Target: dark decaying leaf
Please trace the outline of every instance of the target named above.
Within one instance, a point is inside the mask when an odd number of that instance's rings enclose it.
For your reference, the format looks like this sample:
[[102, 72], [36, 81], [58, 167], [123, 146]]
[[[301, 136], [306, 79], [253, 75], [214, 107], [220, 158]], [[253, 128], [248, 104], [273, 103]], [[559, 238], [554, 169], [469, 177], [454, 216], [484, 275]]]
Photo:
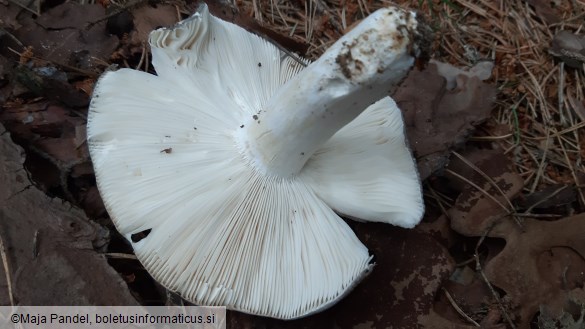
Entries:
[[[406, 230], [380, 224], [350, 223], [358, 236], [377, 257], [375, 270], [344, 299], [330, 309], [304, 319], [287, 322], [230, 312], [228, 328], [473, 328], [454, 309], [441, 288], [449, 292], [465, 313], [486, 328], [504, 328], [504, 315], [472, 263], [456, 268], [449, 249], [461, 236], [478, 237], [488, 233], [481, 259], [484, 271], [491, 283], [505, 292], [502, 303], [520, 328], [526, 328], [538, 311], [545, 323], [571, 323], [565, 315], [570, 313], [577, 323], [579, 314], [571, 309], [585, 294], [583, 290], [585, 220], [582, 216], [553, 221], [524, 220], [521, 227], [507, 214], [510, 199], [514, 205], [531, 206], [514, 200], [523, 187], [522, 178], [515, 173], [513, 166], [500, 151], [482, 149], [462, 153], [497, 183], [499, 191], [462, 161], [452, 161], [448, 168], [474, 182], [502, 204], [500, 205], [458, 178], [450, 176], [450, 183], [460, 194], [454, 207], [445, 215], [414, 230]], [[54, 304], [56, 300], [68, 304], [136, 304], [123, 281], [92, 248], [104, 246], [107, 240], [102, 227], [87, 221], [80, 211], [46, 197], [33, 187], [27, 189], [28, 179], [22, 168], [21, 152], [2, 138], [0, 145], [9, 145], [10, 153], [2, 148], [0, 166], [9, 165], [10, 170], [0, 172], [0, 201], [8, 206], [0, 208], [0, 235], [8, 247], [15, 294], [19, 303]], [[78, 202], [90, 217], [104, 216], [106, 212], [96, 187], [85, 144], [84, 119], [88, 96], [75, 92], [67, 76], [40, 74], [51, 65], [23, 67], [27, 89], [18, 95], [30, 96], [30, 90], [44, 99], [3, 106], [0, 119], [27, 150], [27, 161], [37, 164], [47, 186], [73, 189], [72, 199]], [[431, 64], [423, 70], [413, 70], [393, 95], [404, 114], [407, 133], [423, 179], [444, 167], [453, 149], [461, 146], [477, 125], [489, 117], [496, 94], [495, 86], [483, 82], [489, 70], [463, 72], [444, 63]], [[98, 5], [83, 5], [67, 2], [44, 13], [36, 21], [25, 19], [15, 33], [26, 45], [32, 45], [34, 56], [96, 72], [92, 56], [108, 62], [118, 44], [118, 37], [108, 35], [104, 22], [86, 29], [87, 23], [103, 17], [106, 12]], [[132, 19], [132, 28], [119, 54], [132, 65], [145, 49], [148, 33], [154, 28], [173, 25], [178, 20], [176, 8], [170, 5], [144, 6], [130, 9], [126, 20]], [[210, 2], [212, 13], [258, 34], [269, 37], [289, 50], [304, 54], [308, 44], [275, 33], [226, 4]], [[0, 270], [0, 305], [8, 304], [4, 275]], [[542, 1], [529, 1], [544, 20], [557, 19], [546, 16]], [[0, 60], [0, 82], [9, 80], [8, 63]], [[525, 200], [543, 200], [544, 194], [527, 195]], [[553, 43], [553, 48], [562, 53], [571, 48]], [[570, 197], [560, 193], [561, 202], [572, 202], [573, 190]], [[55, 172], [48, 172], [43, 161], [49, 161]], [[568, 99], [575, 108], [581, 101]], [[11, 151], [19, 154], [6, 162]], [[44, 86], [43, 81], [48, 79], [53, 89]], [[35, 247], [33, 240], [37, 229], [38, 237]], [[135, 281], [132, 272], [125, 279]], [[122, 27], [121, 36], [130, 28]]]
[[576, 296], [568, 303], [567, 308], [574, 312], [563, 311], [561, 315], [553, 314], [545, 307], [541, 307], [539, 316], [538, 317], [538, 323], [539, 329], [555, 329], [559, 328], [566, 329], [581, 329], [585, 327], [585, 294], [581, 294], [580, 296]]
[[[558, 319], [575, 294], [583, 296], [584, 291], [585, 273], [585, 214], [554, 220], [545, 220], [514, 218], [507, 214], [514, 209], [509, 208], [507, 200], [513, 200], [523, 188], [522, 179], [515, 171], [510, 161], [500, 151], [474, 150], [466, 154], [466, 158], [493, 180], [500, 191], [479, 174], [469, 174], [475, 170], [469, 168], [461, 174], [499, 201], [500, 205], [475, 187], [468, 186], [464, 187], [454, 206], [449, 212], [453, 229], [463, 235], [476, 237], [485, 235], [489, 238], [504, 239], [506, 243], [502, 250], [487, 258], [483, 267], [487, 278], [492, 284], [505, 292], [507, 310], [518, 328], [527, 328], [539, 310], [544, 307]], [[462, 168], [467, 165], [455, 162], [449, 165], [454, 168]]]
[[[473, 149], [463, 153], [464, 157], [478, 168], [494, 182], [505, 195], [501, 194], [496, 187], [488, 181], [472, 168], [459, 160], [454, 160], [446, 167], [472, 182], [480, 187], [492, 197], [490, 198], [480, 191], [458, 178], [450, 179], [456, 182], [452, 185], [461, 187], [461, 192], [457, 199], [454, 207], [448, 211], [452, 227], [456, 232], [468, 236], [481, 236], [495, 223], [502, 220], [502, 216], [510, 211], [510, 207], [507, 201], [511, 199], [520, 192], [524, 184], [522, 179], [515, 171], [513, 163], [499, 150]], [[498, 204], [492, 198], [500, 202]]]
[[533, 210], [554, 208], [569, 205], [577, 200], [577, 192], [575, 187], [565, 185], [555, 184], [529, 194], [522, 197], [516, 202], [517, 206], [523, 209], [531, 209]]
[[[26, 104], [7, 104], [0, 113], [0, 120], [12, 134], [13, 138], [19, 142], [27, 151], [27, 158], [25, 164], [34, 180], [42, 187], [43, 191], [66, 198], [69, 202], [81, 202], [86, 198], [87, 188], [82, 189], [75, 196], [70, 192], [69, 176], [74, 170], [77, 177], [85, 175], [92, 175], [93, 171], [82, 170], [82, 166], [89, 164], [89, 154], [86, 142], [84, 114], [67, 107], [43, 101]], [[87, 213], [101, 213], [101, 209], [95, 209]], [[92, 202], [91, 204], [99, 205], [99, 203]], [[93, 183], [93, 177], [89, 180]]]
[[130, 44], [134, 46], [141, 46], [148, 42], [149, 33], [155, 29], [163, 27], [169, 27], [175, 25], [179, 20], [176, 8], [171, 5], [159, 5], [156, 7], [147, 5], [134, 9], [132, 12], [134, 29], [130, 34]]
[[67, 77], [63, 72], [52, 66], [45, 66], [32, 69], [25, 65], [21, 65], [13, 69], [13, 75], [16, 81], [26, 88], [36, 96], [41, 96], [47, 99], [57, 101], [72, 107], [86, 107], [89, 103], [89, 98], [87, 94], [75, 88], [67, 82]]
[[119, 42], [117, 37], [107, 34], [105, 28], [105, 22], [97, 24], [87, 29], [87, 23], [99, 19], [105, 15], [105, 9], [99, 5], [82, 5], [75, 2], [66, 2], [45, 12], [36, 20], [25, 20], [22, 27], [15, 31], [15, 36], [26, 46], [32, 46], [36, 56], [55, 63], [92, 69], [97, 65], [94, 58], [101, 60], [101, 64], [108, 61], [109, 57], [117, 47]]
[[21, 26], [20, 25], [17, 18], [22, 10], [23, 8], [9, 1], [4, 2], [0, 2], [0, 23], [1, 21], [0, 30], [0, 39], [3, 35], [1, 28], [13, 30]]
[[585, 35], [577, 35], [565, 30], [560, 30], [554, 37], [552, 41], [549, 53], [563, 61], [569, 66], [575, 68], [582, 69], [585, 64]]
[[[0, 125], [0, 213], [0, 236], [6, 249], [15, 303], [23, 305], [138, 305], [123, 280], [108, 264], [104, 256], [97, 253], [94, 249], [103, 247], [108, 238], [108, 231], [87, 219], [80, 210], [58, 199], [51, 199], [31, 185], [23, 168], [23, 150], [12, 142], [9, 134], [5, 132], [4, 127]], [[0, 305], [10, 305], [8, 290], [4, 271], [0, 271]]]
[[418, 165], [420, 175], [423, 180], [445, 165], [452, 149], [462, 145], [466, 139], [474, 130], [474, 126], [484, 121], [489, 117], [495, 100], [496, 90], [494, 86], [483, 82], [480, 78], [461, 74], [456, 78], [457, 84], [453, 90], [447, 90], [447, 80], [438, 73], [437, 66], [431, 62], [424, 70], [413, 69], [392, 96], [403, 112], [408, 138]]
[[548, 221], [528, 219], [523, 224], [525, 232], [522, 232], [518, 226], [510, 220], [504, 221], [495, 227], [489, 236], [505, 238], [507, 243], [503, 251], [487, 264], [485, 269], [488, 279], [507, 293], [517, 310], [519, 327], [527, 328], [527, 326], [543, 304], [555, 316], [560, 318], [573, 293], [583, 295], [584, 291], [585, 273], [585, 214], [578, 215], [554, 221]]
[[535, 9], [536, 14], [541, 20], [547, 24], [553, 24], [559, 22], [561, 19], [559, 11], [554, 8], [554, 1], [544, 0], [524, 0]]

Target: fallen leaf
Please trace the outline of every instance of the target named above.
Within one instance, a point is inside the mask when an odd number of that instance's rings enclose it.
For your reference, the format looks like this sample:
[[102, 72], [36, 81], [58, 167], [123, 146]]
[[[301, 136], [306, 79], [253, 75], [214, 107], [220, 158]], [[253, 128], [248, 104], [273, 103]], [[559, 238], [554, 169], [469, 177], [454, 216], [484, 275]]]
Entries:
[[551, 314], [549, 310], [546, 307], [542, 306], [538, 318], [538, 323], [539, 329], [555, 329], [559, 328], [568, 329], [581, 329], [585, 327], [585, 304], [576, 302], [573, 303], [579, 311], [579, 314], [574, 315], [568, 312], [563, 311], [561, 315]]
[[107, 215], [105, 206], [97, 188], [98, 187], [92, 186], [83, 194], [82, 205], [88, 217], [93, 218], [97, 218], [101, 216]]
[[[453, 161], [449, 166], [453, 172], [458, 172], [483, 190], [467, 185], [457, 199], [455, 205], [449, 212], [452, 228], [459, 233], [467, 236], [505, 239], [506, 243], [502, 250], [485, 260], [483, 267], [486, 277], [492, 285], [503, 290], [507, 301], [507, 312], [519, 328], [528, 328], [543, 304], [554, 316], [561, 316], [564, 306], [570, 300], [571, 294], [583, 289], [585, 276], [585, 214], [552, 221], [530, 219], [514, 220], [508, 213], [515, 209], [503, 209], [508, 207], [508, 200], [512, 200], [521, 192], [523, 185], [522, 180], [507, 157], [497, 150], [471, 150], [464, 156], [495, 182], [499, 191], [481, 175], [467, 165]], [[504, 207], [500, 206], [484, 192], [499, 201]]]
[[[5, 246], [15, 303], [23, 305], [138, 305], [120, 275], [110, 267], [104, 256], [94, 251], [94, 247], [103, 246], [108, 239], [109, 232], [104, 228], [90, 221], [84, 216], [82, 211], [60, 200], [47, 197], [44, 193], [31, 186], [23, 167], [23, 150], [12, 142], [4, 127], [0, 125], [0, 211], [0, 236]], [[4, 271], [0, 272], [0, 305], [10, 305]]]
[[553, 1], [545, 0], [526, 0], [535, 10], [538, 17], [547, 24], [552, 24], [557, 23], [561, 20], [559, 12], [553, 7]]
[[[575, 188], [565, 185], [555, 184], [529, 194], [522, 196], [515, 204], [521, 209], [529, 209], [529, 208], [541, 210], [568, 205], [577, 200], [577, 192]], [[548, 213], [554, 213], [549, 211]]]
[[577, 35], [565, 30], [560, 30], [555, 36], [552, 41], [549, 53], [558, 58], [569, 66], [578, 69], [583, 69], [583, 65], [585, 64], [585, 35]]
[[494, 86], [483, 82], [477, 77], [460, 74], [456, 76], [457, 86], [452, 90], [447, 90], [447, 80], [439, 74], [437, 66], [431, 63], [423, 71], [413, 69], [392, 96], [404, 114], [407, 135], [417, 163], [422, 181], [446, 165], [451, 150], [462, 145], [470, 134], [474, 131], [474, 127], [484, 121], [489, 117], [495, 100], [496, 90]]
[[66, 74], [54, 67], [50, 66], [39, 67], [32, 69], [25, 65], [21, 65], [14, 69], [14, 74], [18, 82], [25, 87], [36, 96], [46, 97], [46, 99], [58, 101], [71, 107], [86, 107], [89, 103], [89, 96], [68, 83]]
[[60, 195], [66, 198], [71, 202], [78, 201], [69, 192], [69, 175], [75, 166], [89, 162], [89, 154], [85, 139], [85, 120], [78, 112], [66, 107], [50, 103], [45, 101], [27, 104], [17, 104], [0, 112], [0, 120], [12, 134], [15, 139], [24, 146], [27, 151], [27, 158], [25, 163], [33, 178], [42, 186], [44, 191], [53, 191], [57, 193], [60, 191], [66, 195]]
[[[0, 20], [2, 27], [7, 29], [14, 30], [20, 27], [20, 25], [17, 18], [22, 11], [22, 7], [19, 6], [10, 1], [0, 2]], [[3, 36], [0, 32], [0, 38]]]
[[460, 80], [460, 77], [463, 76], [470, 78], [476, 77], [482, 81], [489, 79], [493, 70], [494, 66], [493, 62], [487, 61], [483, 61], [478, 63], [467, 71], [464, 70], [447, 63], [440, 62], [433, 59], [429, 62], [437, 66], [437, 72], [446, 79], [447, 84], [446, 85], [448, 90], [451, 90], [458, 86], [461, 86], [464, 82]]
[[[522, 189], [524, 183], [521, 177], [516, 173], [514, 165], [500, 150], [470, 149], [461, 155], [478, 168], [494, 182], [496, 187], [488, 181], [479, 173], [471, 167], [458, 159], [453, 159], [447, 168], [465, 178], [465, 182], [461, 178], [449, 176], [453, 182], [453, 186], [461, 190], [454, 207], [448, 211], [452, 229], [461, 234], [468, 236], [481, 236], [492, 226], [497, 222], [502, 220], [502, 216], [510, 211], [507, 200], [512, 200]], [[483, 189], [484, 193], [466, 182], [471, 182]], [[503, 196], [500, 191], [504, 192]]]
[[543, 304], [556, 316], [561, 316], [564, 306], [570, 298], [570, 292], [582, 289], [585, 279], [585, 214], [578, 215], [554, 221], [547, 221], [528, 219], [523, 223], [525, 233], [520, 230], [518, 226], [509, 219], [495, 226], [489, 236], [505, 238], [507, 244], [503, 251], [486, 264], [485, 273], [491, 283], [504, 290], [517, 308], [518, 328], [529, 328], [530, 323]]
[[148, 5], [144, 5], [132, 11], [134, 29], [130, 34], [130, 42], [132, 46], [141, 46], [148, 43], [148, 39], [150, 32], [157, 28], [166, 27], [170, 27], [176, 24], [179, 20], [176, 8], [171, 5], [159, 5], [155, 7]]
[[[104, 21], [87, 29], [87, 24], [104, 16], [105, 12], [104, 8], [96, 4], [88, 4], [82, 5], [75, 2], [66, 2], [45, 12], [36, 20], [25, 20], [22, 27], [15, 31], [15, 35], [25, 46], [32, 46], [35, 55], [49, 61], [61, 64], [75, 66], [79, 60], [75, 58], [76, 54], [85, 53], [89, 56], [106, 61], [118, 46], [118, 37], [106, 34]], [[88, 67], [98, 69], [93, 61], [85, 65]]]

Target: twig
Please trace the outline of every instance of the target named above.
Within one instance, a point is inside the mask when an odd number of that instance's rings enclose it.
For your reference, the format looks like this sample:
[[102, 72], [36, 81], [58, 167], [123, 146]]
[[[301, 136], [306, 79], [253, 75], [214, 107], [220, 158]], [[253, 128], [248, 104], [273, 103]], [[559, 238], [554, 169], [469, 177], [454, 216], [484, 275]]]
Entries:
[[109, 258], [122, 259], [138, 260], [137, 259], [137, 258], [134, 254], [116, 253], [105, 253], [105, 256]]
[[488, 287], [496, 301], [504, 317], [512, 329], [515, 329], [516, 327], [503, 304], [501, 299], [499, 295], [495, 290], [489, 281], [483, 270], [480, 262], [478, 249], [495, 225], [493, 223], [484, 233], [478, 242], [475, 248], [474, 255], [475, 260], [476, 264], [476, 271], [479, 272], [482, 278]]
[[38, 255], [39, 251], [38, 249], [39, 241], [38, 237], [39, 235], [39, 230], [37, 229], [34, 234], [33, 239], [33, 246], [32, 255], [33, 259], [36, 259]]
[[0, 255], [2, 259], [3, 266], [6, 278], [7, 284], [8, 293], [10, 302], [12, 307], [16, 306], [15, 305], [14, 297], [12, 287], [12, 281], [10, 273], [10, 269], [8, 261], [8, 258], [5, 251], [5, 246], [1, 234], [0, 237]]
[[340, 33], [344, 33], [344, 29], [342, 26], [335, 18], [332, 11], [329, 7], [325, 1], [319, 0], [315, 0], [316, 6], [318, 11], [321, 12], [325, 12], [329, 17], [329, 21], [332, 26]]
[[[135, 69], [139, 71], [144, 61], [146, 55], [147, 58], [148, 54], [146, 52], [146, 47], [145, 43], [143, 43], [142, 48], [141, 56], [139, 62], [136, 66]], [[148, 71], [148, 67], [146, 67], [144, 71], [146, 72]]]
[[514, 213], [513, 209], [509, 209], [503, 204], [493, 196], [489, 193], [476, 184], [471, 181], [463, 176], [449, 169], [445, 169], [445, 173], [446, 172], [456, 177], [472, 186], [489, 198], [493, 201], [509, 214]]
[[115, 16], [126, 10], [143, 3], [147, 3], [147, 0], [132, 0], [127, 3], [127, 4], [120, 8], [115, 10], [111, 13], [101, 17], [96, 20], [87, 23], [85, 29], [87, 30], [91, 29], [95, 25], [107, 20], [110, 18]]
[[[560, 147], [561, 147], [562, 153], [568, 166], [571, 173], [573, 179], [576, 183], [579, 181], [573, 165], [568, 156], [567, 151], [562, 141], [560, 136], [556, 138], [558, 138]], [[585, 197], [580, 189], [577, 190], [582, 204], [585, 205]]]
[[[29, 8], [18, 1], [12, 0], [8, 0], [11, 2], [26, 10], [35, 15], [40, 15], [40, 7], [39, 9], [40, 0], [38, 0], [37, 5], [37, 11], [35, 11]], [[28, 3], [28, 5], [29, 5], [36, 0], [33, 0]]]
[[443, 291], [454, 309], [464, 318], [475, 326], [480, 328], [480, 325], [474, 320], [466, 314], [464, 312], [456, 303], [448, 291], [444, 288], [442, 288]]
[[[536, 189], [541, 176], [542, 176], [544, 172], [544, 168], [549, 150], [550, 138], [547, 138], [545, 143], [544, 150], [542, 156], [542, 158], [538, 166], [538, 168], [536, 176], [534, 179], [530, 192], [533, 193]], [[550, 136], [550, 132], [547, 128], [547, 136]]]
[[[34, 56], [29, 56], [30, 59], [38, 60], [41, 61], [57, 66], [85, 75], [92, 77], [97, 77], [98, 75], [97, 73], [90, 71], [85, 70], [71, 66], [62, 63], [56, 62], [42, 58]], [[7, 47], [8, 50], [22, 57], [22, 53], [15, 50], [9, 47]]]
[[462, 161], [468, 166], [478, 173], [496, 189], [505, 199], [510, 207], [510, 209], [514, 209], [514, 207], [512, 203], [508, 197], [495, 182], [495, 181], [479, 168], [461, 155], [457, 152], [456, 151], [452, 151], [453, 154]]
[[557, 218], [564, 217], [563, 215], [551, 214], [538, 214], [527, 212], [523, 212], [525, 213], [516, 213], [513, 215], [519, 217], [538, 218]]
[[17, 38], [11, 33], [2, 27], [0, 27], [0, 36], [5, 35], [6, 35], [12, 39], [19, 47], [24, 48], [25, 48], [24, 44]]
[[448, 214], [447, 210], [443, 204], [443, 202], [439, 195], [436, 192], [430, 185], [431, 184], [427, 184], [428, 189], [431, 193], [433, 198], [436, 200], [438, 205], [440, 209], [442, 214], [448, 218], [450, 218], [449, 214]]
[[585, 127], [585, 121], [583, 121], [573, 126], [554, 133], [545, 137], [526, 137], [527, 139], [538, 140], [536, 141], [545, 140], [552, 137], [557, 137], [564, 134], [578, 130]]
[[263, 38], [275, 46], [281, 51], [285, 54], [290, 57], [299, 64], [304, 67], [308, 65], [306, 60], [304, 60], [297, 55], [288, 50], [272, 39], [265, 34], [257, 31], [254, 31], [254, 33]]
[[524, 213], [529, 213], [537, 206], [543, 203], [549, 199], [555, 196], [562, 191], [568, 187], [569, 186], [564, 186], [554, 191], [550, 194], [541, 200], [535, 203], [528, 208]]

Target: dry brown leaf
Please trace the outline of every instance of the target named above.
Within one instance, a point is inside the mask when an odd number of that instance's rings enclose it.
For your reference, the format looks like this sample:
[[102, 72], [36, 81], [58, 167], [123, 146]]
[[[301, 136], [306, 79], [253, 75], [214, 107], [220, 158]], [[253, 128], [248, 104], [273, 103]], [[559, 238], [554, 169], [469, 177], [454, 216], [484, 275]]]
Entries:
[[524, 196], [515, 203], [522, 209], [540, 209], [545, 210], [551, 208], [568, 205], [577, 200], [577, 192], [575, 188], [570, 186], [565, 185], [555, 184], [529, 194]]
[[69, 108], [45, 102], [15, 105], [0, 112], [0, 120], [14, 136], [28, 151], [26, 165], [32, 176], [46, 191], [60, 189], [67, 195], [63, 195], [70, 201], [78, 201], [68, 193], [68, 176], [71, 170], [77, 165], [89, 162], [89, 154], [85, 140], [85, 119]]
[[87, 96], [91, 98], [96, 79], [92, 78], [88, 78], [81, 81], [78, 81], [74, 83], [74, 88], [81, 91], [87, 95]]
[[[23, 150], [12, 142], [9, 134], [5, 132], [4, 127], [0, 125], [0, 207], [0, 236], [6, 249], [12, 283], [11, 287], [16, 303], [23, 305], [138, 305], [121, 277], [110, 267], [105, 258], [94, 251], [94, 247], [104, 246], [108, 238], [108, 231], [87, 219], [80, 210], [57, 199], [51, 199], [31, 185], [23, 168]], [[0, 305], [9, 305], [7, 286], [4, 274], [0, 274]]]
[[495, 223], [502, 220], [502, 216], [511, 211], [508, 201], [521, 191], [524, 184], [523, 180], [515, 171], [513, 163], [499, 150], [482, 150], [474, 149], [463, 153], [464, 157], [491, 178], [505, 195], [501, 194], [497, 188], [471, 167], [457, 159], [452, 161], [447, 168], [479, 186], [490, 196], [497, 200], [499, 204], [485, 194], [461, 179], [453, 177], [453, 186], [460, 188], [462, 192], [457, 198], [455, 206], [448, 212], [451, 219], [451, 226], [456, 232], [468, 236], [481, 236]]
[[86, 107], [89, 103], [89, 98], [87, 94], [75, 88], [68, 82], [66, 74], [55, 67], [51, 66], [47, 66], [37, 67], [32, 69], [25, 65], [21, 65], [13, 69], [13, 73], [18, 83], [36, 96], [40, 96], [50, 100], [54, 100], [72, 107]]
[[75, 2], [66, 2], [45, 12], [36, 20], [25, 20], [22, 27], [15, 31], [15, 35], [25, 46], [32, 46], [37, 57], [57, 63], [69, 65], [77, 67], [94, 68], [95, 64], [91, 57], [107, 60], [118, 45], [118, 37], [107, 34], [105, 30], [105, 22], [97, 24], [87, 29], [87, 23], [100, 18], [105, 15], [105, 9], [99, 5], [82, 5]]
[[88, 217], [93, 218], [97, 218], [102, 216], [107, 215], [105, 206], [97, 188], [98, 187], [92, 186], [86, 191], [82, 201], [82, 205]]
[[502, 251], [486, 260], [484, 271], [490, 283], [506, 292], [507, 312], [519, 328], [529, 328], [531, 322], [543, 304], [553, 314], [560, 317], [565, 306], [569, 301], [571, 294], [577, 293], [584, 288], [585, 276], [585, 214], [552, 221], [529, 219], [521, 220], [521, 226], [507, 213], [514, 209], [504, 209], [484, 193], [492, 196], [507, 208], [509, 200], [513, 199], [522, 189], [523, 183], [510, 162], [503, 154], [497, 151], [477, 150], [467, 153], [467, 159], [492, 179], [504, 194], [503, 195], [483, 177], [468, 166], [455, 160], [449, 167], [482, 188], [483, 192], [469, 185], [463, 188], [454, 208], [449, 211], [453, 229], [459, 233], [468, 236], [484, 236], [505, 239], [506, 243]]
[[490, 78], [494, 67], [494, 63], [489, 61], [483, 61], [478, 63], [467, 71], [454, 66], [448, 63], [445, 63], [432, 59], [431, 58], [430, 63], [435, 65], [439, 74], [444, 77], [447, 83], [447, 89], [452, 90], [456, 87], [464, 85], [464, 81], [461, 81], [461, 76], [465, 76], [469, 78], [477, 77], [482, 81], [486, 80]]
[[10, 1], [0, 2], [0, 25], [4, 28], [13, 30], [19, 28], [20, 26], [17, 18], [22, 11], [22, 7], [19, 6]]
[[547, 24], [553, 24], [559, 22], [561, 19], [557, 10], [553, 6], [554, 1], [544, 0], [526, 0], [535, 10], [537, 16], [541, 19]]
[[565, 30], [562, 30], [556, 34], [552, 41], [549, 53], [563, 61], [569, 66], [575, 68], [582, 69], [585, 62], [585, 35], [577, 35]]
[[21, 64], [25, 64], [34, 56], [33, 47], [31, 46], [27, 46], [21, 53], [19, 57], [19, 63]]
[[494, 86], [483, 82], [478, 77], [470, 77], [460, 73], [457, 77], [457, 86], [452, 90], [447, 90], [447, 83], [445, 78], [438, 73], [437, 65], [430, 63], [428, 67], [421, 71], [413, 69], [397, 90], [392, 95], [399, 107], [403, 111], [408, 138], [418, 165], [420, 175], [423, 180], [446, 164], [451, 150], [463, 144], [468, 136], [473, 132], [474, 126], [484, 121], [489, 117], [495, 100], [496, 90]]
[[517, 308], [519, 328], [527, 328], [535, 315], [543, 304], [553, 314], [558, 317], [562, 316], [563, 309], [570, 299], [570, 294], [582, 290], [585, 277], [585, 214], [575, 216], [554, 221], [547, 221], [528, 219], [523, 224], [525, 232], [521, 231], [517, 225], [510, 220], [504, 221], [497, 225], [489, 236], [505, 238], [507, 243], [503, 251], [486, 264], [485, 271], [488, 278], [493, 284], [504, 290]]
[[134, 28], [129, 37], [130, 43], [133, 46], [141, 46], [148, 43], [148, 37], [151, 31], [157, 28], [164, 27], [169, 27], [174, 25], [179, 21], [177, 14], [176, 7], [169, 5], [158, 5], [157, 8], [147, 5], [138, 8], [132, 11]]

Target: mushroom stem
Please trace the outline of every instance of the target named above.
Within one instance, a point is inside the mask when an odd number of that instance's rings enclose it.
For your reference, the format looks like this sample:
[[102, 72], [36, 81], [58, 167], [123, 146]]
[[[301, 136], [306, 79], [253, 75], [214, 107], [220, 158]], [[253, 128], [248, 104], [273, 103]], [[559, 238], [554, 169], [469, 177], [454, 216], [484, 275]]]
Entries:
[[394, 85], [401, 81], [414, 62], [414, 56], [418, 49], [415, 40], [418, 36], [418, 24], [414, 13], [401, 10], [392, 6], [377, 11], [365, 19], [331, 47], [318, 59], [281, 87], [260, 112], [251, 118], [252, 122], [246, 124], [244, 148], [260, 170], [279, 177], [290, 177], [300, 172], [304, 165], [316, 150], [340, 129], [355, 118], [370, 105], [387, 95]]

